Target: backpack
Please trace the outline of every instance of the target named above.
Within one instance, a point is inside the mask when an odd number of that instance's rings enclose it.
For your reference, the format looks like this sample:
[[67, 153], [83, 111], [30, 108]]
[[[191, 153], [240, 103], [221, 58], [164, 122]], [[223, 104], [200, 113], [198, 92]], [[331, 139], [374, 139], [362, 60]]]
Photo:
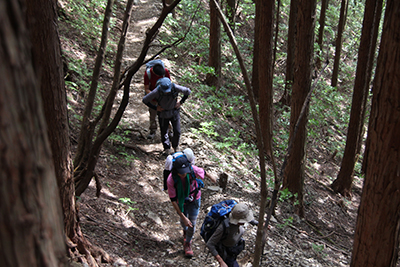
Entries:
[[151, 78], [151, 68], [156, 65], [162, 65], [165, 70], [165, 66], [161, 59], [154, 59], [156, 60], [152, 60], [146, 63], [146, 72], [150, 82]]
[[[188, 161], [190, 165], [191, 172], [190, 173], [190, 182], [191, 184], [193, 180], [196, 180], [197, 184], [195, 190], [190, 192], [189, 195], [193, 193], [195, 193], [194, 196], [194, 200], [196, 197], [198, 192], [204, 187], [204, 183], [202, 179], [196, 178], [196, 176], [192, 167], [191, 166], [190, 162]], [[173, 157], [172, 162], [172, 166], [177, 158], [183, 157], [187, 159], [186, 155], [182, 152], [177, 152], [172, 155]], [[168, 190], [166, 181], [168, 177], [169, 173], [173, 172], [171, 171], [164, 170], [164, 188], [164, 189]], [[173, 175], [174, 184], [175, 188], [177, 187], [177, 183], [180, 178]], [[165, 173], [168, 173], [167, 176]]]
[[225, 200], [213, 205], [208, 213], [205, 218], [201, 228], [200, 234], [206, 243], [207, 243], [210, 238], [221, 223], [223, 223], [224, 231], [223, 235], [221, 239], [224, 239], [228, 233], [227, 230], [229, 226], [229, 214], [237, 203], [235, 200]]

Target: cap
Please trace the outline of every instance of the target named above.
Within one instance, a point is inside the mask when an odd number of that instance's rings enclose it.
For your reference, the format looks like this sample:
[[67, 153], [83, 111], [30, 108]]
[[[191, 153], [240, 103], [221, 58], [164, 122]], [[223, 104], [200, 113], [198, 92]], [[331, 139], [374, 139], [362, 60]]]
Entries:
[[251, 221], [254, 219], [252, 211], [249, 209], [247, 205], [243, 203], [238, 203], [240, 204], [235, 205], [233, 209], [229, 215], [230, 223], [237, 225], [237, 224], [242, 223], [246, 223]]
[[191, 169], [190, 167], [190, 163], [187, 158], [183, 157], [179, 157], [178, 159], [177, 157], [173, 163], [173, 168], [175, 168], [179, 174], [181, 174], [190, 173]]
[[158, 85], [164, 93], [170, 93], [172, 88], [172, 84], [171, 81], [168, 77], [164, 77], [160, 79], [159, 79], [156, 84], [158, 88]]

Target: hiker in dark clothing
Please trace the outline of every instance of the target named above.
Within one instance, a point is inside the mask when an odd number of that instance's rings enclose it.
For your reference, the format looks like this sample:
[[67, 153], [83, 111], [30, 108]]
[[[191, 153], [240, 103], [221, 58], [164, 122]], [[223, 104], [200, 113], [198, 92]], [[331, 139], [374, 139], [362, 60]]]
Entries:
[[[147, 69], [146, 70], [144, 74], [144, 83], [145, 95], [149, 94], [152, 91], [156, 88], [156, 84], [159, 79], [165, 77], [170, 78], [170, 74], [167, 68], [165, 68], [161, 61], [160, 64], [156, 64], [152, 67]], [[149, 117], [150, 123], [149, 128], [150, 132], [148, 136], [146, 137], [149, 139], [153, 139], [156, 133], [157, 127], [156, 116], [157, 118], [157, 111], [153, 109], [149, 108]], [[157, 105], [157, 101], [153, 98], [152, 103], [153, 105]]]
[[193, 252], [191, 246], [192, 237], [194, 235], [197, 218], [200, 209], [201, 201], [201, 196], [200, 183], [204, 183], [201, 181], [206, 177], [215, 183], [217, 182], [216, 176], [206, 172], [204, 169], [190, 164], [189, 160], [185, 157], [178, 157], [173, 163], [172, 170], [167, 179], [168, 193], [172, 204], [180, 219], [181, 225], [183, 229], [184, 241], [184, 251], [186, 257], [193, 257]]
[[[191, 92], [190, 88], [171, 83], [171, 79], [165, 77], [158, 80], [156, 89], [143, 97], [143, 103], [149, 107], [157, 111], [161, 133], [161, 139], [165, 154], [172, 154], [171, 145], [175, 153], [178, 149], [179, 141], [181, 133], [180, 120], [180, 107], [187, 99]], [[168, 131], [169, 123], [171, 123], [173, 128], [173, 136], [171, 141], [169, 137]], [[178, 102], [177, 99], [180, 92], [183, 96]], [[152, 100], [157, 99], [157, 103], [155, 106]]]
[[238, 203], [232, 210], [229, 215], [229, 227], [225, 228], [223, 223], [221, 223], [210, 238], [206, 244], [211, 253], [219, 263], [220, 267], [239, 267], [236, 259], [239, 253], [244, 249], [245, 243], [241, 236], [244, 234], [244, 229], [243, 224], [248, 223], [257, 224], [258, 222], [254, 220], [252, 212], [245, 203]]

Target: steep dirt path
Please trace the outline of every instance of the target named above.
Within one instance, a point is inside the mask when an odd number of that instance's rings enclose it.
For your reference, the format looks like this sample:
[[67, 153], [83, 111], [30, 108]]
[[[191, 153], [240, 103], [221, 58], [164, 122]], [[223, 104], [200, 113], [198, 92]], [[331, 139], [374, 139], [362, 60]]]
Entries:
[[[123, 143], [106, 142], [96, 170], [100, 177], [103, 186], [101, 196], [96, 199], [95, 184], [91, 184], [78, 201], [81, 212], [81, 223], [83, 230], [89, 241], [107, 251], [116, 261], [112, 264], [104, 263], [100, 266], [196, 266], [201, 267], [216, 266], [216, 262], [211, 256], [207, 256], [204, 243], [199, 235], [199, 229], [206, 213], [211, 205], [228, 198], [247, 203], [258, 217], [259, 194], [260, 190], [259, 179], [247, 170], [249, 163], [257, 164], [257, 159], [249, 159], [243, 163], [239, 162], [232, 156], [214, 150], [206, 140], [196, 139], [190, 134], [190, 126], [198, 124], [182, 113], [182, 129], [181, 148], [191, 147], [196, 155], [196, 165], [203, 167], [208, 171], [219, 174], [222, 166], [230, 171], [230, 184], [224, 192], [210, 190], [211, 183], [207, 180], [202, 191], [202, 205], [198, 220], [198, 226], [193, 243], [195, 257], [187, 259], [183, 256], [182, 233], [178, 217], [172, 207], [166, 192], [162, 191], [162, 172], [165, 158], [161, 156], [162, 149], [159, 132], [154, 140], [146, 140], [148, 125], [148, 109], [141, 101], [144, 92], [143, 85], [144, 66], [140, 71], [133, 77], [130, 93], [130, 102], [124, 115], [121, 134], [129, 133], [130, 141]], [[264, 257], [264, 266], [349, 266], [350, 248], [355, 215], [357, 211], [358, 194], [350, 205], [340, 206], [338, 197], [332, 194], [320, 184], [330, 184], [329, 176], [311, 174], [306, 182], [307, 220], [302, 220], [293, 215], [293, 210], [282, 203], [277, 210], [277, 217], [280, 221], [273, 218]], [[135, 60], [141, 48], [146, 29], [152, 26], [161, 10], [161, 1], [151, 0], [141, 0], [133, 8], [131, 25], [127, 41], [124, 59], [125, 67], [131, 65]], [[241, 266], [251, 266], [249, 262], [254, 248], [256, 228], [248, 226], [244, 237], [246, 241], [246, 249], [240, 256]], [[174, 65], [165, 58], [165, 63], [171, 71], [174, 81]], [[288, 218], [287, 227], [280, 227], [285, 223], [281, 218]], [[329, 163], [333, 173], [337, 165]], [[321, 162], [321, 169], [329, 165]], [[356, 188], [362, 186], [357, 183]]]

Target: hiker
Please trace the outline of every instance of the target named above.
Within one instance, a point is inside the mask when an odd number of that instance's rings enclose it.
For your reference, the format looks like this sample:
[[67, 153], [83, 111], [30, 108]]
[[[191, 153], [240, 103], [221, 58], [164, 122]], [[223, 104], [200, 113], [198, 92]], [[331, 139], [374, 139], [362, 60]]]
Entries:
[[191, 246], [193, 235], [194, 235], [197, 217], [199, 213], [201, 202], [201, 192], [200, 187], [203, 183], [202, 181], [205, 177], [209, 178], [212, 182], [217, 183], [217, 178], [213, 175], [208, 173], [203, 169], [194, 165], [190, 164], [189, 160], [185, 157], [178, 157], [173, 162], [173, 166], [171, 172], [167, 180], [168, 192], [172, 205], [179, 216], [181, 225], [183, 229], [184, 247], [185, 257], [193, 257], [193, 252]]
[[[155, 60], [149, 61], [146, 65], [146, 70], [144, 74], [144, 83], [145, 95], [149, 94], [152, 91], [156, 88], [156, 84], [159, 79], [165, 77], [170, 78], [170, 74], [168, 70], [164, 65], [162, 61], [158, 59], [159, 60]], [[157, 129], [157, 124], [156, 119], [157, 115], [157, 111], [149, 107], [149, 118], [150, 124], [149, 128], [150, 132], [147, 138], [149, 139], [153, 139], [156, 133]], [[152, 99], [152, 104], [156, 106], [157, 102], [156, 99]]]
[[[164, 154], [168, 155], [173, 153], [171, 147], [172, 146], [174, 152], [177, 152], [181, 133], [180, 118], [180, 107], [187, 99], [191, 92], [189, 88], [172, 83], [170, 79], [165, 77], [158, 80], [156, 89], [144, 96], [142, 102], [152, 109], [157, 111], [161, 134], [161, 139], [164, 150]], [[168, 133], [168, 127], [171, 122], [173, 129], [173, 135], [171, 140]], [[184, 95], [178, 102], [177, 99], [180, 92]], [[152, 100], [157, 99], [157, 103], [155, 106]]]
[[167, 179], [169, 175], [171, 172], [173, 165], [173, 160], [176, 158], [184, 155], [192, 165], [195, 163], [195, 157], [192, 150], [189, 148], [187, 148], [181, 152], [179, 151], [171, 155], [168, 155], [165, 162], [165, 167], [163, 172], [163, 176], [164, 184], [163, 190], [167, 190]]
[[243, 225], [246, 223], [250, 223], [254, 225], [258, 224], [258, 222], [254, 220], [253, 214], [246, 204], [240, 203], [234, 206], [232, 210], [229, 214], [229, 225], [227, 228], [222, 222], [218, 227], [207, 242], [206, 245], [211, 253], [219, 263], [220, 267], [239, 267], [236, 259], [239, 253], [243, 250], [245, 245], [245, 241], [241, 238], [244, 233], [244, 229]]

